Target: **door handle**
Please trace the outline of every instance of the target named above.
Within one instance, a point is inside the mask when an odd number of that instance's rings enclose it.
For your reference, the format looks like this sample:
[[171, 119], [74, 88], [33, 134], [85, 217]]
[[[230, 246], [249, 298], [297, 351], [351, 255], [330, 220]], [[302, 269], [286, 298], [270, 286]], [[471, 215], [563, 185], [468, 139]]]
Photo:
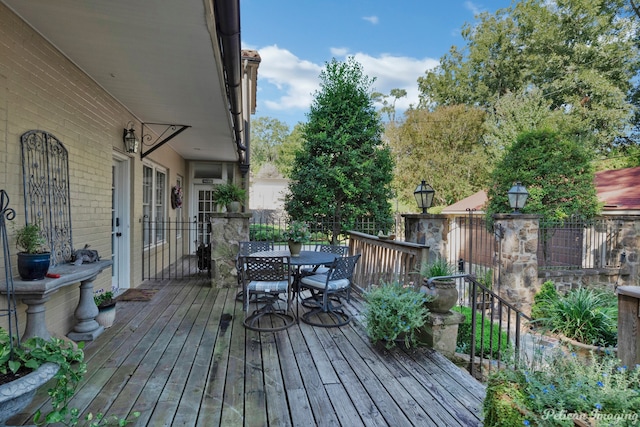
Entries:
[[121, 232], [117, 232], [116, 235], [116, 237], [121, 237], [122, 233]]

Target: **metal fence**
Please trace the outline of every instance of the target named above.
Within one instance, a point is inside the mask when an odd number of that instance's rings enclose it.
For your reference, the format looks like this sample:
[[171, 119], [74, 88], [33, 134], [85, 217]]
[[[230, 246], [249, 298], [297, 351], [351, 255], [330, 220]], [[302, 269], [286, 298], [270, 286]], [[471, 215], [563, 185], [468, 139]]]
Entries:
[[619, 220], [599, 218], [587, 221], [577, 218], [571, 218], [564, 220], [540, 222], [537, 256], [539, 269], [591, 269], [611, 267], [617, 267], [619, 262], [619, 238], [622, 224]]

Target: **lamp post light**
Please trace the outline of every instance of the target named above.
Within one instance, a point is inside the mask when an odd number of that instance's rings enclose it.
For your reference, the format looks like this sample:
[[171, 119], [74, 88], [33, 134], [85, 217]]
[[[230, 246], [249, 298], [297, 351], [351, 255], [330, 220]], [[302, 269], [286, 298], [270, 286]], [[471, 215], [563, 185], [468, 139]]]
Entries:
[[139, 145], [139, 142], [135, 135], [134, 126], [132, 122], [127, 123], [128, 128], [130, 129], [124, 128], [123, 137], [123, 141], [125, 146], [125, 150], [129, 153], [137, 153]]
[[510, 206], [513, 210], [513, 213], [520, 213], [520, 211], [524, 206], [529, 194], [525, 187], [520, 182], [516, 182], [509, 190], [507, 193], [509, 201]]
[[418, 207], [422, 209], [422, 213], [426, 214], [428, 209], [432, 204], [435, 191], [429, 184], [426, 184], [425, 180], [422, 180], [420, 184], [416, 188], [414, 192], [414, 196], [416, 200]]

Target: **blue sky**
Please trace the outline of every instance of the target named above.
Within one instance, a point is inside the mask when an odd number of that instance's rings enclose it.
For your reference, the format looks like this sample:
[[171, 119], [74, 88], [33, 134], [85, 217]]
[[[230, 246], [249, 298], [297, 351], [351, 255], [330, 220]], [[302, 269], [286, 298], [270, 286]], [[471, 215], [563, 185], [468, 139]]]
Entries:
[[492, 13], [511, 4], [511, 0], [443, 0], [240, 0], [242, 48], [258, 50], [262, 59], [258, 72], [257, 112], [253, 119], [262, 116], [273, 117], [286, 123], [292, 128], [298, 121], [305, 121], [314, 93], [319, 87], [319, 75], [324, 65], [334, 57], [341, 61], [353, 55], [369, 77], [375, 77], [374, 90], [388, 94], [392, 88], [406, 89], [409, 95], [395, 106], [399, 112], [418, 102], [417, 78], [437, 65], [441, 57], [454, 45], [461, 47], [463, 43], [460, 32], [464, 22], [473, 24], [475, 14], [485, 11]]

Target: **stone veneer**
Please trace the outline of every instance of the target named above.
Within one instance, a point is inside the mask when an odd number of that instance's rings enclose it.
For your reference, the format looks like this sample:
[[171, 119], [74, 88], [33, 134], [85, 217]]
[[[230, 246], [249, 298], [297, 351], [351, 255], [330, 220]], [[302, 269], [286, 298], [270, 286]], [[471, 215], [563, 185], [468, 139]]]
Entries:
[[212, 242], [212, 250], [211, 287], [235, 287], [238, 285], [237, 278], [237, 272], [235, 266], [235, 259], [239, 249], [239, 242], [244, 241], [249, 241], [249, 221], [251, 217], [251, 213], [212, 213], [210, 219], [212, 230], [211, 236]]
[[449, 232], [449, 220], [445, 215], [435, 214], [404, 214], [405, 222], [405, 241], [421, 244], [429, 247], [429, 262], [432, 262], [440, 258], [447, 259], [447, 236]]

